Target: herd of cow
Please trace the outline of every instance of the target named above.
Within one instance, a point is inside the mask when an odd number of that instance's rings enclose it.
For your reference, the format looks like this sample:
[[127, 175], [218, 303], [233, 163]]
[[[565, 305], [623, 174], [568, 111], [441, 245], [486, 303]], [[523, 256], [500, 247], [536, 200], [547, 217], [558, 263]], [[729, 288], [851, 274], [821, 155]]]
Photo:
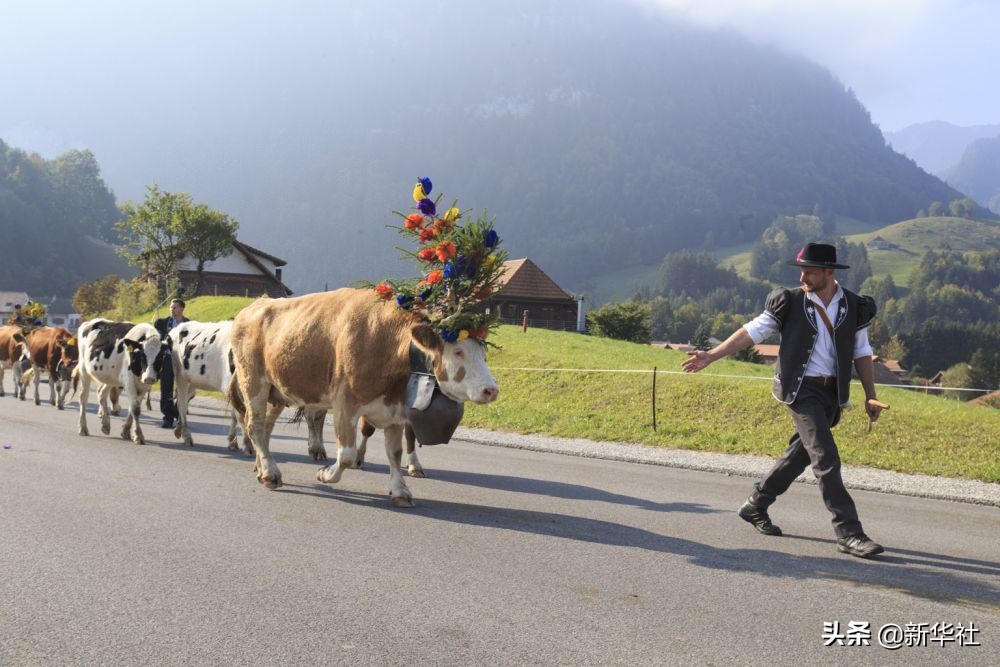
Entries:
[[[4, 371], [13, 370], [16, 398], [25, 399], [28, 379], [34, 381], [36, 405], [40, 404], [39, 383], [43, 374], [48, 374], [51, 403], [62, 410], [74, 386], [79, 388], [79, 435], [89, 435], [86, 417], [91, 385], [96, 385], [102, 434], [109, 435], [116, 396], [125, 397], [129, 409], [121, 430], [122, 438], [144, 444], [140, 423], [141, 405], [156, 381], [163, 363], [173, 364], [178, 413], [174, 436], [193, 446], [188, 420], [188, 404], [197, 389], [225, 392], [233, 410], [228, 449], [237, 450], [237, 422], [244, 428], [243, 452], [256, 457], [256, 478], [270, 489], [281, 486], [281, 474], [270, 452], [269, 441], [274, 425], [285, 406], [297, 408], [309, 426], [308, 451], [317, 462], [327, 460], [322, 431], [328, 412], [332, 412], [337, 441], [337, 461], [318, 470], [317, 480], [336, 484], [345, 469], [362, 465], [368, 437], [377, 429], [383, 429], [390, 472], [389, 490], [394, 506], [412, 507], [412, 495], [401, 474], [401, 459], [405, 432], [410, 476], [422, 476], [404, 406], [412, 348], [424, 356], [442, 394], [458, 402], [488, 403], [496, 399], [499, 389], [486, 364], [484, 344], [472, 338], [446, 343], [427, 322], [364, 289], [344, 289], [284, 299], [260, 298], [238, 313], [233, 321], [207, 323], [188, 321], [173, 328], [164, 340], [151, 324], [94, 319], [81, 324], [76, 336], [62, 327], [39, 327], [24, 335], [20, 326], [0, 326], [0, 396], [4, 395]], [[359, 425], [364, 439], [356, 444]]]

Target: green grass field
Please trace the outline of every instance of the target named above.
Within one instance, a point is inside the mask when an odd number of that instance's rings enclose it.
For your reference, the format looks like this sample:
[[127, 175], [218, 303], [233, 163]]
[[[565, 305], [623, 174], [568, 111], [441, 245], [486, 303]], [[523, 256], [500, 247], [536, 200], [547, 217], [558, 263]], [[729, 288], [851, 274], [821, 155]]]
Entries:
[[[487, 406], [467, 405], [463, 423], [467, 426], [517, 433], [533, 433], [594, 440], [640, 443], [652, 446], [740, 454], [778, 456], [792, 431], [787, 410], [770, 396], [771, 367], [725, 360], [696, 375], [679, 373], [685, 355], [660, 348], [571, 333], [530, 329], [524, 334], [518, 326], [501, 326], [492, 341], [502, 347], [488, 351], [488, 362], [501, 387], [500, 399]], [[903, 389], [880, 388], [879, 397], [893, 406], [868, 435], [866, 414], [859, 408], [847, 410], [835, 433], [844, 463], [904, 472], [967, 478], [1000, 484], [1000, 411]], [[186, 311], [194, 320], [211, 321], [231, 318], [252, 299], [228, 297], [202, 297], [189, 301]], [[657, 431], [653, 431], [652, 369], [658, 368], [656, 404]], [[857, 401], [864, 394], [856, 382], [851, 393]], [[144, 313], [132, 321], [150, 321], [152, 313]]]
[[[697, 375], [678, 374], [684, 354], [652, 347], [568, 333], [531, 330], [523, 334], [517, 326], [503, 326], [494, 341], [504, 348], [490, 351], [488, 361], [501, 387], [500, 399], [490, 406], [467, 405], [464, 425], [503, 431], [641, 443], [655, 446], [717, 452], [778, 456], [792, 431], [787, 410], [770, 396], [771, 367], [724, 360]], [[860, 408], [848, 409], [836, 431], [841, 455], [846, 463], [898, 471], [1000, 482], [1000, 411], [902, 389], [880, 388], [879, 397], [893, 406], [868, 435], [866, 416]], [[657, 381], [657, 431], [652, 430], [652, 367], [658, 368]], [[645, 372], [600, 372], [598, 368]], [[856, 382], [851, 395], [864, 397]]]

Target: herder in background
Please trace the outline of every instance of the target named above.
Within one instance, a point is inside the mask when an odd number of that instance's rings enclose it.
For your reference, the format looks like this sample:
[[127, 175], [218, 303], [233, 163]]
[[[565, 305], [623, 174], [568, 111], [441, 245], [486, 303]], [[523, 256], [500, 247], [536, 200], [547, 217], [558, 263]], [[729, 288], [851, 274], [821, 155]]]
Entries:
[[756, 484], [746, 503], [738, 511], [739, 516], [765, 535], [780, 536], [782, 530], [771, 522], [767, 509], [810, 464], [826, 506], [830, 511], [839, 551], [865, 559], [883, 552], [883, 548], [865, 535], [852, 498], [844, 486], [841, 474], [841, 462], [831, 429], [840, 420], [841, 408], [848, 403], [852, 360], [865, 392], [868, 419], [877, 420], [882, 409], [876, 399], [872, 351], [866, 331], [877, 310], [872, 299], [843, 289], [834, 278], [834, 270], [850, 268], [837, 262], [835, 246], [810, 243], [788, 264], [801, 267], [801, 288], [773, 290], [766, 299], [765, 311], [711, 351], [693, 351], [681, 366], [685, 372], [698, 372], [717, 360], [766, 339], [771, 333], [780, 332], [779, 356], [772, 394], [787, 406], [797, 431], [771, 471]]
[[[178, 415], [176, 404], [173, 398], [174, 388], [174, 374], [169, 349], [163, 357], [160, 373], [160, 409], [163, 416], [161, 428], [174, 428], [174, 422]], [[167, 334], [177, 325], [188, 320], [183, 314], [186, 303], [181, 298], [176, 298], [171, 301], [170, 316], [155, 320], [154, 327], [159, 333], [162, 340], [166, 340]]]

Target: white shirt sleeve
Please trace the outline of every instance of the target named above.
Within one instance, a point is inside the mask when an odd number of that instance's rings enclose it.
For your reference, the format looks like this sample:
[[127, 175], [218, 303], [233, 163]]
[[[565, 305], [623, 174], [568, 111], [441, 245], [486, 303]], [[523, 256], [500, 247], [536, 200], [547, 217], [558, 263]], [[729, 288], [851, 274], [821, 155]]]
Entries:
[[854, 353], [853, 358], [856, 359], [867, 356], [873, 356], [873, 351], [868, 338], [867, 327], [857, 330], [855, 337]]
[[778, 323], [774, 316], [766, 311], [753, 320], [744, 325], [751, 338], [755, 344], [759, 344], [778, 330]]

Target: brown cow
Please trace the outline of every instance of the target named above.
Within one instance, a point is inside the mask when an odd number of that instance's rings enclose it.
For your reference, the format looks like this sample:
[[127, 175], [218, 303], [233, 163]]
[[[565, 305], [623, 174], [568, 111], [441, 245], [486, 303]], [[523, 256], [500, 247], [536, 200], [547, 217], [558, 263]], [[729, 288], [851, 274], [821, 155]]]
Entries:
[[230, 384], [229, 397], [235, 409], [242, 413], [256, 452], [257, 479], [271, 489], [281, 486], [281, 474], [269, 451], [269, 437], [279, 413], [287, 405], [304, 408], [308, 414], [332, 409], [338, 445], [337, 462], [318, 471], [318, 480], [334, 484], [356, 462], [357, 423], [363, 415], [371, 425], [384, 430], [390, 473], [390, 494], [396, 507], [412, 507], [412, 495], [401, 475], [400, 466], [406, 413], [404, 407], [411, 343], [425, 355], [442, 393], [453, 401], [489, 403], [498, 396], [498, 387], [486, 365], [484, 344], [470, 338], [454, 343], [445, 343], [435, 330], [392, 302], [380, 301], [371, 290], [345, 289], [288, 299], [259, 299], [236, 315], [231, 335], [237, 380]]
[[0, 326], [0, 398], [5, 395], [3, 385], [4, 376], [7, 369], [11, 369], [14, 380], [14, 398], [22, 398], [23, 387], [20, 380], [24, 370], [20, 367], [19, 362], [22, 356], [22, 345], [25, 339], [20, 326], [10, 325]]
[[26, 339], [33, 371], [34, 389], [34, 403], [40, 406], [39, 385], [43, 369], [48, 371], [50, 390], [50, 403], [57, 406], [60, 410], [64, 409], [65, 399], [69, 392], [71, 374], [79, 359], [79, 352], [73, 334], [64, 327], [40, 327], [31, 331]]

